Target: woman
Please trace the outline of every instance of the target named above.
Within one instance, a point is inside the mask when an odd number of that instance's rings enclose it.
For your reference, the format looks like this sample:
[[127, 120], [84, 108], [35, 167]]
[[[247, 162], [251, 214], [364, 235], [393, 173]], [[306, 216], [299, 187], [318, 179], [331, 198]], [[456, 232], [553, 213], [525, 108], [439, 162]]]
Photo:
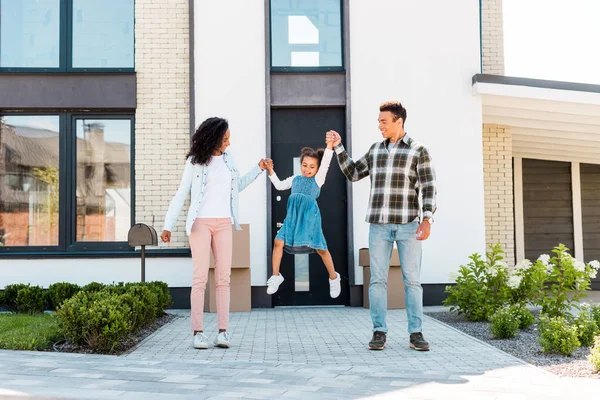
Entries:
[[230, 336], [227, 331], [229, 316], [230, 294], [230, 281], [232, 254], [232, 221], [236, 230], [240, 230], [239, 222], [238, 193], [255, 180], [266, 167], [267, 161], [263, 159], [249, 172], [241, 178], [230, 154], [226, 150], [230, 143], [230, 132], [227, 120], [214, 117], [206, 120], [199, 126], [194, 135], [179, 188], [170, 203], [165, 219], [164, 229], [161, 235], [162, 242], [170, 242], [171, 232], [187, 196], [191, 191], [191, 199], [186, 222], [186, 232], [189, 238], [193, 264], [193, 275], [191, 297], [191, 322], [194, 335], [193, 346], [198, 349], [208, 349], [208, 339], [203, 330], [204, 294], [208, 276], [211, 246], [215, 263], [216, 299], [219, 332], [214, 342], [217, 347], [229, 348]]

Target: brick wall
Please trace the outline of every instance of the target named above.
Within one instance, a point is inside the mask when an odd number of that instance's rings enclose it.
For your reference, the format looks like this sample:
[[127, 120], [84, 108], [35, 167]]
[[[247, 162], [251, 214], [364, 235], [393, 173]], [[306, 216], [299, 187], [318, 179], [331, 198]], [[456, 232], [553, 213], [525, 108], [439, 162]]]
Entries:
[[[136, 199], [135, 203], [136, 221], [150, 224], [155, 215], [155, 228], [160, 236], [168, 204], [177, 189], [185, 161], [185, 155], [189, 148], [190, 99], [189, 84], [189, 0], [136, 0], [136, 24], [135, 29], [137, 92], [137, 100], [135, 142], [135, 177]], [[173, 232], [171, 247], [188, 247], [185, 232], [185, 217], [186, 209], [184, 209]]]
[[497, 243], [501, 244], [506, 253], [506, 260], [509, 264], [514, 263], [514, 227], [513, 194], [512, 153], [512, 140], [510, 127], [484, 123], [483, 128], [484, 185], [486, 240], [486, 245], [489, 246]]
[[488, 74], [505, 75], [504, 62], [503, 20], [502, 13], [502, 0], [481, 0], [482, 40], [482, 49], [483, 73]]

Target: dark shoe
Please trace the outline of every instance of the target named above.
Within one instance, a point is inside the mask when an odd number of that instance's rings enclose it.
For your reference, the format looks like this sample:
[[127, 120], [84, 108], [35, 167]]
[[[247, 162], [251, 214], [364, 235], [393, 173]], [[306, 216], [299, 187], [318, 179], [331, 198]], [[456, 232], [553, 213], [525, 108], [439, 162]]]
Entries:
[[429, 344], [424, 338], [422, 333], [420, 332], [416, 332], [418, 333], [414, 333], [410, 334], [410, 348], [411, 348], [418, 351], [429, 351]]
[[385, 346], [386, 340], [386, 333], [377, 331], [375, 331], [371, 340], [369, 343], [369, 349], [372, 350], [383, 350]]

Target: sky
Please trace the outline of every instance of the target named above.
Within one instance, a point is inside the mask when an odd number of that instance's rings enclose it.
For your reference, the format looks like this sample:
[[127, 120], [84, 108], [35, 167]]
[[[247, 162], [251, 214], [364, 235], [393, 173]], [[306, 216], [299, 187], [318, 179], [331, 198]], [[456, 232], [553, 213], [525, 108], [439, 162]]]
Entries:
[[505, 75], [511, 76], [595, 84], [600, 84], [600, 0], [503, 0]]

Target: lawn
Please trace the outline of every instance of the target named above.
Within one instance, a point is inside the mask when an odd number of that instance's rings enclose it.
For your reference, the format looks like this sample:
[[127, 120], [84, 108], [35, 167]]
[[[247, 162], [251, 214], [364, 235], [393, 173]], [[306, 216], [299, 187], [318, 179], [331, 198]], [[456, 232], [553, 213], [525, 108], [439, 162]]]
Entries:
[[43, 350], [47, 349], [54, 343], [61, 339], [61, 335], [57, 319], [47, 314], [24, 315], [26, 314], [0, 314], [0, 349], [23, 350]]

